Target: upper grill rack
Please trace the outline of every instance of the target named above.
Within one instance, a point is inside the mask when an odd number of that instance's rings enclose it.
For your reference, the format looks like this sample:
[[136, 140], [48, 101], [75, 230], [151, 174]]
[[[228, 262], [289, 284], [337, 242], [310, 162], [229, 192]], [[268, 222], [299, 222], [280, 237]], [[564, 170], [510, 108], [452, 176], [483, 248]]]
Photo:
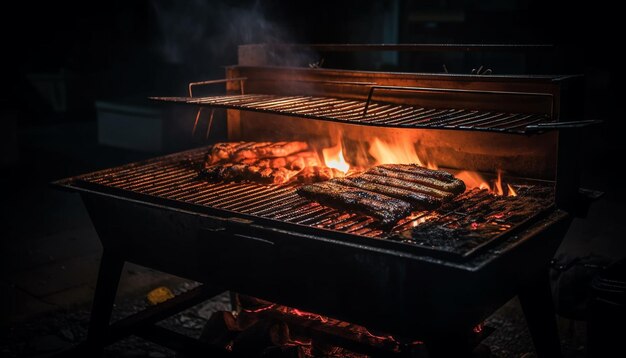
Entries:
[[378, 102], [318, 96], [287, 96], [264, 94], [240, 94], [234, 95], [199, 97], [151, 97], [158, 101], [174, 102], [220, 108], [253, 111], [353, 124], [388, 127], [451, 129], [527, 134], [531, 132], [535, 133], [550, 129], [546, 125], [557, 123], [548, 114], [514, 113], [460, 109], [438, 109]]

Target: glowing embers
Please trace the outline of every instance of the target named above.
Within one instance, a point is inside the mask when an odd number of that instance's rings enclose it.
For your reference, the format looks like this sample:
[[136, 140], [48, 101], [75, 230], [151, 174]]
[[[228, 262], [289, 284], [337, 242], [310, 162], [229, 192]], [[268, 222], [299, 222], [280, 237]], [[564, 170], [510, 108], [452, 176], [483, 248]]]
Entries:
[[[392, 335], [374, 332], [365, 327], [336, 319], [265, 301], [250, 296], [236, 295], [241, 310], [233, 317], [234, 324], [227, 325], [232, 330], [241, 332], [231, 336], [231, 342], [222, 341], [222, 345], [238, 353], [245, 353], [251, 356], [262, 351], [273, 350], [290, 353], [294, 355], [276, 355], [280, 356], [317, 357], [358, 357], [387, 356], [405, 356], [415, 349], [420, 349], [423, 343], [419, 341], [402, 341]], [[271, 345], [272, 347], [261, 349], [259, 342]], [[257, 349], [243, 344], [257, 346]], [[255, 335], [255, 339], [250, 338]]]
[[[475, 188], [470, 190], [433, 212], [416, 213], [399, 223], [394, 230], [396, 234], [391, 238], [405, 242], [454, 252], [468, 252], [530, 219], [540, 214], [546, 209], [550, 208], [553, 202], [553, 193], [552, 188], [532, 186], [519, 186], [516, 195], [501, 196], [486, 189]], [[515, 189], [511, 187], [509, 193], [515, 193]]]

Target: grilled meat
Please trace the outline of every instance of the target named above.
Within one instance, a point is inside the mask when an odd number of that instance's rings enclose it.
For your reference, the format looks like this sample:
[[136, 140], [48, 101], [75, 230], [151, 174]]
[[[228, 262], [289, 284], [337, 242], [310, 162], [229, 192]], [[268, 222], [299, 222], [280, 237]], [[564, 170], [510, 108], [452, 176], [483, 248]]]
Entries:
[[384, 225], [392, 224], [401, 218], [406, 217], [410, 212], [412, 206], [408, 202], [394, 198], [378, 193], [354, 187], [345, 186], [333, 181], [305, 185], [296, 191], [304, 197], [335, 208], [344, 209], [359, 212], [377, 218]]
[[378, 166], [369, 169], [366, 173], [385, 177], [399, 179], [408, 182], [412, 182], [420, 184], [443, 192], [447, 192], [453, 195], [459, 194], [465, 191], [465, 184], [460, 180], [456, 178], [451, 174], [447, 172], [439, 170], [432, 170], [412, 164], [388, 164], [384, 165]]
[[442, 200], [445, 201], [452, 199], [455, 195], [454, 193], [444, 191], [427, 186], [414, 181], [380, 175], [366, 174], [359, 175], [359, 177], [370, 182], [387, 186], [391, 186], [428, 195], [437, 199], [441, 202]]
[[250, 159], [257, 159], [283, 157], [291, 155], [302, 151], [308, 149], [308, 145], [306, 142], [294, 141], [289, 142], [233, 142], [217, 143], [213, 145], [208, 154], [206, 162], [210, 165], [222, 162], [239, 162]]
[[258, 143], [253, 143], [252, 145], [238, 149], [232, 154], [231, 161], [237, 162], [245, 159], [256, 158], [260, 159], [265, 158], [269, 158], [284, 157], [308, 149], [308, 144], [305, 142], [262, 142]]
[[332, 180], [334, 182], [343, 185], [355, 187], [383, 194], [392, 197], [406, 201], [412, 204], [412, 209], [430, 209], [438, 206], [442, 203], [442, 199], [425, 193], [414, 191], [399, 187], [393, 186], [383, 183], [379, 183], [368, 180], [364, 175], [360, 176]]
[[[207, 179], [216, 180], [231, 180], [236, 181], [247, 180], [270, 184], [282, 184], [287, 182], [306, 167], [320, 165], [319, 158], [315, 152], [300, 151], [309, 147], [305, 142], [233, 142], [231, 143], [218, 143], [212, 146], [204, 163], [204, 167], [201, 171], [200, 176]], [[330, 174], [327, 179], [320, 171], [316, 176], [314, 171], [307, 175], [304, 181], [323, 180], [330, 179]]]
[[305, 183], [310, 183], [330, 180], [330, 179], [334, 178], [343, 177], [344, 173], [336, 169], [323, 166], [306, 166], [296, 175], [294, 179], [298, 182]]
[[[336, 177], [328, 182], [306, 185], [297, 191], [300, 195], [338, 209], [354, 210], [379, 219], [384, 224], [388, 224], [408, 215], [409, 211], [416, 210], [433, 209], [450, 200], [465, 189], [465, 184], [448, 173], [440, 171], [431, 170], [414, 165], [385, 165], [372, 168], [363, 173], [342, 178]], [[355, 196], [368, 199], [356, 199]]]
[[282, 167], [278, 168], [264, 167], [240, 163], [238, 164], [227, 163], [209, 166], [200, 171], [200, 177], [212, 180], [237, 181], [247, 180], [267, 184], [283, 184], [290, 180], [297, 172]]
[[225, 143], [217, 143], [213, 145], [207, 154], [206, 163], [210, 165], [218, 163], [222, 161], [228, 161], [232, 156], [237, 149], [250, 143], [247, 142], [227, 142]]

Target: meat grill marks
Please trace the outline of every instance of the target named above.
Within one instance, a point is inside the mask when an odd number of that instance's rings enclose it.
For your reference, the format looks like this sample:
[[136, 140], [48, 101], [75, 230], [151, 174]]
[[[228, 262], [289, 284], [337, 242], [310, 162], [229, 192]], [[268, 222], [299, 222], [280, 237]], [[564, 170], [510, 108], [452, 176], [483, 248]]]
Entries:
[[211, 165], [223, 162], [240, 162], [247, 159], [256, 159], [284, 157], [307, 150], [309, 145], [305, 142], [295, 141], [289, 142], [232, 142], [218, 143], [213, 146], [207, 155], [207, 164]]
[[[448, 172], [438, 170], [434, 170], [422, 167], [415, 164], [386, 164], [371, 168], [366, 172], [367, 174], [378, 175], [387, 178], [392, 178], [401, 180], [405, 182], [415, 183], [435, 189], [441, 192], [448, 192], [454, 195], [459, 194], [465, 191], [465, 184]], [[391, 185], [400, 185], [404, 187], [406, 184], [393, 181], [396, 183], [388, 183]], [[412, 189], [420, 191], [419, 187], [411, 187]], [[442, 195], [441, 193], [431, 192], [433, 194]]]
[[369, 182], [400, 189], [424, 194], [432, 198], [436, 201], [439, 202], [453, 198], [456, 194], [433, 188], [414, 182], [399, 178], [387, 177], [382, 175], [362, 174], [360, 178]]
[[317, 183], [306, 185], [298, 189], [297, 192], [304, 197], [335, 208], [353, 211], [374, 217], [380, 221], [381, 225], [387, 226], [392, 224], [401, 218], [405, 217], [411, 212], [411, 205], [405, 201], [393, 198], [379, 193], [350, 186], [346, 186], [338, 180], [332, 180], [325, 182]]
[[[379, 219], [382, 225], [389, 225], [408, 215], [412, 210], [422, 210], [438, 208], [442, 203], [449, 201], [465, 190], [465, 183], [446, 172], [428, 169], [415, 165], [385, 165], [371, 168], [362, 174], [341, 178], [336, 178], [327, 182], [302, 186], [297, 192], [301, 195], [325, 205], [340, 209], [354, 210]], [[354, 200], [352, 193], [358, 193], [360, 197], [368, 200]], [[408, 207], [408, 211], [398, 209]]]
[[420, 192], [416, 192], [399, 187], [386, 185], [383, 183], [379, 183], [368, 180], [364, 174], [359, 176], [333, 180], [335, 182], [343, 185], [355, 187], [374, 192], [383, 194], [387, 196], [403, 200], [409, 202], [414, 208], [427, 209], [431, 209], [438, 206], [441, 200], [434, 196]]

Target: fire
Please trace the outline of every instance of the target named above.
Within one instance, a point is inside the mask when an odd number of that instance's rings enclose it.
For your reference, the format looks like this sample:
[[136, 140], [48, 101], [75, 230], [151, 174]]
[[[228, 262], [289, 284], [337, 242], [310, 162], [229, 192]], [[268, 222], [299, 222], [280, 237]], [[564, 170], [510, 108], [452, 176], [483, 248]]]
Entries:
[[501, 172], [502, 171], [498, 170], [498, 174], [496, 182], [494, 184], [494, 190], [495, 194], [499, 196], [503, 196], [504, 194], [503, 188], [502, 187]]
[[415, 149], [414, 143], [409, 138], [400, 138], [397, 142], [391, 143], [384, 142], [378, 138], [374, 138], [370, 143], [369, 154], [376, 159], [376, 165], [385, 164], [409, 164], [413, 163], [433, 169], [438, 169], [435, 163], [430, 162], [426, 162], [420, 159]]
[[[420, 157], [417, 152], [415, 143], [410, 137], [404, 137], [394, 138], [393, 142], [386, 141], [377, 137], [375, 137], [369, 141], [369, 146], [360, 147], [363, 151], [363, 153], [367, 152], [371, 157], [365, 161], [357, 159], [353, 164], [358, 166], [352, 169], [359, 171], [359, 169], [371, 165], [394, 164], [415, 164], [432, 169], [438, 169], [437, 164], [428, 158]], [[517, 193], [511, 185], [503, 183], [501, 170], [497, 170], [497, 179], [491, 184], [475, 171], [462, 171], [455, 175], [457, 178], [463, 181], [468, 189], [477, 188], [487, 190], [492, 193], [499, 196], [517, 196]], [[341, 132], [334, 137], [338, 139], [338, 144], [332, 147], [322, 149], [324, 162], [327, 167], [336, 169], [346, 174], [352, 167], [347, 163], [344, 157]], [[348, 156], [354, 160], [354, 156]], [[373, 164], [371, 158], [375, 158]], [[361, 144], [365, 145], [365, 141]]]
[[336, 169], [344, 173], [347, 173], [351, 166], [346, 162], [343, 153], [343, 149], [340, 141], [336, 146], [322, 149], [325, 164], [327, 167]]
[[508, 196], [517, 196], [517, 194], [513, 187], [511, 185], [507, 184], [508, 192]]
[[[457, 174], [456, 173], [456, 177], [464, 182], [469, 189], [476, 188], [488, 190], [496, 195], [503, 196], [505, 195], [505, 191], [503, 189], [501, 174], [501, 170], [498, 170], [498, 175], [492, 186], [479, 174], [475, 172], [471, 171], [463, 171]], [[513, 187], [509, 184], [507, 184], [507, 189], [506, 196], [517, 196], [517, 194]]]

